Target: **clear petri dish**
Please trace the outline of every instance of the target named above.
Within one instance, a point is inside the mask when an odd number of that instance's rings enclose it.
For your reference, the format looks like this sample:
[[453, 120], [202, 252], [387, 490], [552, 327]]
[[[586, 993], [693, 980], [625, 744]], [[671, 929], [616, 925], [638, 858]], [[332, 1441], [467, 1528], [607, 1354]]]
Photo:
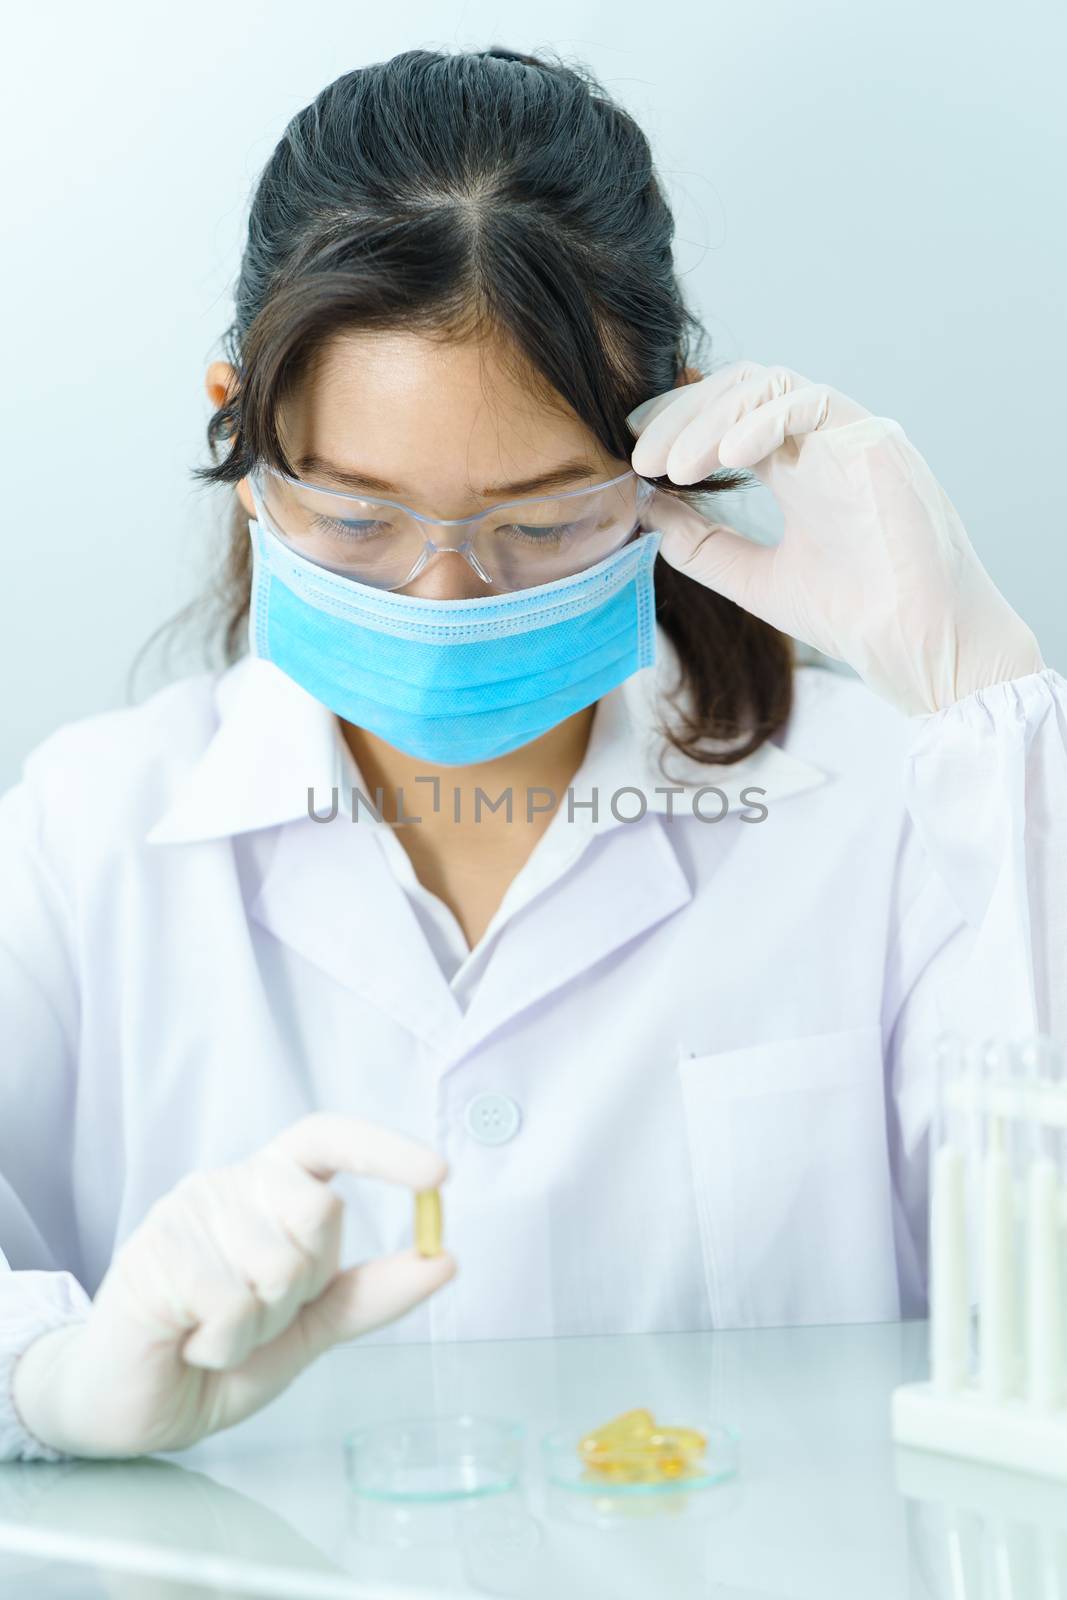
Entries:
[[561, 1427], [545, 1434], [540, 1440], [543, 1471], [548, 1484], [575, 1494], [622, 1500], [660, 1499], [712, 1487], [735, 1477], [739, 1462], [739, 1433], [732, 1426], [699, 1422], [686, 1424], [697, 1428], [707, 1439], [706, 1449], [678, 1476], [647, 1481], [625, 1481], [625, 1477], [613, 1477], [597, 1471], [581, 1456], [580, 1441], [591, 1428]]
[[367, 1498], [390, 1501], [433, 1502], [478, 1497], [505, 1492], [515, 1487], [521, 1475], [525, 1430], [521, 1424], [507, 1419], [458, 1414], [447, 1416], [398, 1418], [362, 1425], [346, 1434], [344, 1444], [347, 1474], [351, 1490]]

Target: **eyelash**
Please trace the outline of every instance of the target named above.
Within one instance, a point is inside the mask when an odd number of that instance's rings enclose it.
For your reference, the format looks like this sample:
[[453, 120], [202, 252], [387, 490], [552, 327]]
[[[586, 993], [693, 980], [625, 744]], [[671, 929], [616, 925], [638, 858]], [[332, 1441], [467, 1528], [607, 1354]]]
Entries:
[[314, 525], [332, 533], [338, 534], [347, 539], [358, 540], [365, 530], [379, 528], [387, 525], [377, 521], [368, 522], [356, 525], [343, 522], [316, 514], [312, 519]]

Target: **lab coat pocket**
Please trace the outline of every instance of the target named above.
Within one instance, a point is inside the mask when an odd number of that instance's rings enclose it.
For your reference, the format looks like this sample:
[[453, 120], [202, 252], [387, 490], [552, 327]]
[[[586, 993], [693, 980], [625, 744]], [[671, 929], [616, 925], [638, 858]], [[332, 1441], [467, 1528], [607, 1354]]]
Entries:
[[875, 1025], [753, 1045], [712, 1054], [683, 1056], [677, 1061], [709, 1298], [715, 1327], [742, 1327], [893, 1320], [900, 1314], [886, 1127], [881, 1028]]

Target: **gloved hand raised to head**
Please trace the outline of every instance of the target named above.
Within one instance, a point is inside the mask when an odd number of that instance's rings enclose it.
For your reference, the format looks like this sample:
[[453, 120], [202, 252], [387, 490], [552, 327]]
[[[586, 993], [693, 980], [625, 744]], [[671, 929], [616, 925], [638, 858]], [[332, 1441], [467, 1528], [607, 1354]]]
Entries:
[[234, 1424], [272, 1399], [311, 1361], [331, 1346], [394, 1320], [453, 1277], [457, 1264], [448, 1253], [422, 1258], [414, 1248], [338, 1271], [344, 1202], [327, 1180], [341, 1172], [380, 1178], [419, 1190], [438, 1186], [448, 1173], [444, 1159], [427, 1146], [359, 1118], [316, 1112], [291, 1125], [251, 1157], [233, 1165], [191, 1173], [155, 1204], [117, 1253], [84, 1321], [49, 1330], [28, 1347], [14, 1367], [13, 1397], [24, 1426], [43, 1443], [74, 1456], [117, 1457], [184, 1448], [205, 1435]]
[[738, 362], [703, 380], [671, 389], [634, 409], [627, 420], [638, 437], [632, 456], [633, 470], [645, 477], [667, 476], [678, 485], [696, 484], [720, 469], [749, 469], [770, 488], [784, 515], [784, 537], [774, 548], [760, 545], [660, 491], [642, 520], [663, 533], [660, 552], [667, 562], [783, 632], [853, 667], [868, 686], [907, 715], [933, 713], [982, 688], [1044, 669], [1037, 640], [985, 573], [954, 506], [897, 422], [873, 415], [842, 393], [784, 368]]

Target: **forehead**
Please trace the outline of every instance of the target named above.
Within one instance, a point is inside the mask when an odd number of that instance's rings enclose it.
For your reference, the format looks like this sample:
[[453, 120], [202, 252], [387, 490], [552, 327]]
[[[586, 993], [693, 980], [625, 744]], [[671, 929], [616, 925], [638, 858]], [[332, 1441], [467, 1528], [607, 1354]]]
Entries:
[[339, 462], [358, 458], [361, 465], [382, 475], [410, 473], [413, 449], [423, 464], [460, 463], [472, 472], [498, 474], [501, 467], [532, 470], [581, 448], [607, 459], [591, 433], [561, 397], [551, 391], [503, 345], [492, 338], [453, 340], [407, 331], [352, 331], [336, 335], [324, 345], [300, 390], [282, 409], [282, 433], [293, 446]]

